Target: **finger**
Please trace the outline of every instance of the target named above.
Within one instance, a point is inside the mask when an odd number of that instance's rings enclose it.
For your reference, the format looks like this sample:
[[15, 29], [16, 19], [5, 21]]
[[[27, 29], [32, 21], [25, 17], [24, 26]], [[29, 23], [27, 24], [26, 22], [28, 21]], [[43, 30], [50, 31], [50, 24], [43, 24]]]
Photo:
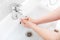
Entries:
[[23, 23], [23, 19], [22, 18], [20, 22]]
[[[26, 23], [25, 20], [28, 21], [29, 19], [29, 17], [24, 17], [26, 18], [22, 18], [21, 21], [25, 24]], [[21, 25], [21, 22], [20, 23]]]
[[27, 20], [21, 19], [21, 22], [25, 24], [27, 23]]
[[21, 23], [21, 24], [26, 27], [27, 27], [26, 22], [25, 24], [22, 20]]
[[21, 21], [21, 24], [25, 25], [26, 24]]
[[24, 26], [26, 25], [22, 22], [20, 23]]
[[31, 18], [29, 17], [26, 17], [22, 19], [26, 20], [29, 20]]
[[28, 20], [22, 20], [24, 24], [25, 23], [26, 25], [27, 21]]
[[26, 20], [29, 20], [29, 17], [26, 17]]
[[24, 17], [26, 18], [22, 18], [25, 20], [29, 20], [29, 17]]
[[25, 17], [26, 20], [31, 20], [31, 18], [29, 17]]

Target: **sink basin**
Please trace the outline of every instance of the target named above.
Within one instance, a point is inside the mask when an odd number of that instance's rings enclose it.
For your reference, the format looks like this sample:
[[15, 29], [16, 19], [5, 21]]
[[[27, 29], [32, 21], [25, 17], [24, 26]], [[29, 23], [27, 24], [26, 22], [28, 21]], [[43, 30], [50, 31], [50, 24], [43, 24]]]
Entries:
[[[23, 25], [20, 24], [20, 18], [19, 18], [15, 20], [12, 18], [12, 15], [13, 13], [11, 12], [11, 10], [6, 9], [6, 8], [9, 8], [8, 5], [11, 3], [11, 1], [8, 3], [8, 1], [7, 1], [5, 3], [4, 2], [2, 3], [3, 5], [1, 5], [1, 8], [3, 8], [3, 9], [1, 9], [1, 13], [3, 13], [3, 14], [0, 14], [4, 16], [0, 16], [1, 21], [0, 21], [0, 40], [43, 40], [43, 38], [40, 37], [36, 32], [31, 29], [26, 28]], [[22, 3], [22, 7], [21, 8], [22, 9], [22, 12], [25, 16], [28, 16], [32, 18], [34, 18], [34, 19], [41, 18], [42, 16], [46, 15], [51, 11], [48, 7], [45, 7], [41, 5], [40, 7], [37, 5], [38, 4], [38, 1], [30, 0], [29, 1], [27, 0], [26, 2]], [[53, 30], [54, 27], [54, 28], [56, 23], [55, 22], [47, 23], [46, 24], [40, 24], [39, 27], [43, 27], [44, 28], [50, 29]], [[7, 4], [7, 7], [6, 8], [4, 7], [4, 8], [2, 6], [5, 6], [5, 4]], [[14, 0], [12, 3], [15, 2]], [[18, 16], [21, 17], [21, 16]], [[18, 2], [18, 1], [17, 1]], [[8, 3], [8, 4], [7, 3]], [[8, 11], [7, 10], [8, 10]], [[5, 14], [4, 13], [5, 13]], [[50, 27], [51, 26], [51, 27]]]

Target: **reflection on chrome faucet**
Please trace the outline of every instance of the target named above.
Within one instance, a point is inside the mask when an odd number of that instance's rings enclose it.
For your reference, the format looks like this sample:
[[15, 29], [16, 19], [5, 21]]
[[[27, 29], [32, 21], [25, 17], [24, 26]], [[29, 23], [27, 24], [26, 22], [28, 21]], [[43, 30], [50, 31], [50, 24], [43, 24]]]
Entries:
[[20, 12], [21, 11], [20, 7], [23, 5], [16, 3], [12, 3], [11, 5], [10, 3], [11, 10], [16, 12]]
[[13, 19], [18, 19], [19, 15], [22, 15], [21, 10], [22, 12], [21, 8], [20, 10], [21, 4], [15, 3], [14, 3], [10, 4], [10, 5], [12, 16]]
[[13, 3], [9, 5], [11, 6], [10, 7], [12, 11], [11, 10], [12, 15], [12, 19], [16, 20], [17, 19], [21, 17], [22, 18], [27, 16], [23, 15], [22, 10], [19, 8], [23, 5], [17, 3]]

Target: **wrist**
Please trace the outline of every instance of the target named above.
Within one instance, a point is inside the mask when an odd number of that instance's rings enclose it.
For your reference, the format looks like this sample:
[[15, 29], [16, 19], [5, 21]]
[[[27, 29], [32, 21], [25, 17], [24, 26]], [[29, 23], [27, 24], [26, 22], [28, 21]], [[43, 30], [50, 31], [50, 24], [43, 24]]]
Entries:
[[39, 24], [39, 20], [33, 20], [33, 24], [34, 23], [38, 25]]
[[31, 28], [33, 29], [37, 27], [37, 25], [32, 25]]

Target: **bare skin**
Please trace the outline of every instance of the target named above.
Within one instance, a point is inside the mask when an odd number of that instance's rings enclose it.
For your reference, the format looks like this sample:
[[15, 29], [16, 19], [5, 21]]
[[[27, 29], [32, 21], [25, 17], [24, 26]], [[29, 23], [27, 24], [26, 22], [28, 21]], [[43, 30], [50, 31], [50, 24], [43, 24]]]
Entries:
[[60, 30], [58, 33], [53, 31], [50, 31], [50, 30], [38, 27], [37, 24], [40, 24], [50, 22], [58, 20], [60, 20], [60, 8], [58, 8], [49, 14], [39, 19], [35, 19], [35, 20], [28, 17], [21, 19], [21, 21], [24, 26], [32, 29], [36, 32], [42, 37], [46, 40], [60, 40], [59, 38], [60, 36], [59, 37], [60, 33]]

